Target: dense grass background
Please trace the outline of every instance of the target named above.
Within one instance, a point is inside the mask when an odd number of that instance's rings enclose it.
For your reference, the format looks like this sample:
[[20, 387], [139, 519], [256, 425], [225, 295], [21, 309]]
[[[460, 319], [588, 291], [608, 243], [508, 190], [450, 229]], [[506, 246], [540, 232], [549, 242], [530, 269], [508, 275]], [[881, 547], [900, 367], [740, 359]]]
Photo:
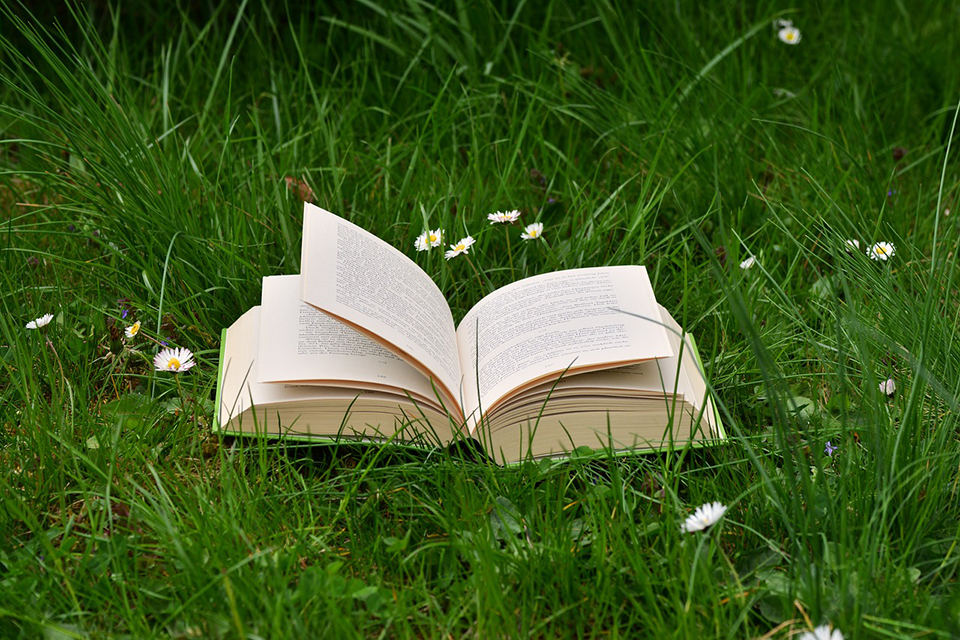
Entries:
[[[957, 149], [950, 148], [957, 111], [960, 14], [952, 2], [808, 3], [798, 10], [774, 3], [506, 3], [401, 3], [146, 3], [67, 5], [35, 14], [3, 2], [0, 73], [0, 635], [16, 637], [618, 636], [649, 637], [784, 637], [829, 621], [849, 637], [954, 637], [959, 634], [960, 482], [957, 256]], [[467, 447], [416, 453], [389, 447], [297, 449], [219, 439], [210, 431], [220, 329], [259, 300], [261, 276], [297, 272], [303, 198], [351, 219], [414, 256], [444, 289], [458, 318], [492, 287], [558, 267], [647, 264], [659, 299], [696, 336], [732, 438], [718, 449], [615, 458], [606, 453], [498, 468]], [[471, 257], [485, 277], [479, 282], [466, 262], [413, 251], [414, 238], [427, 227], [479, 238]], [[515, 228], [510, 266], [503, 229], [488, 227], [485, 213], [511, 207], [545, 224], [544, 243], [521, 243]], [[151, 372], [150, 337], [195, 350], [200, 365], [179, 377]], [[731, 506], [721, 525], [704, 534], [680, 535], [678, 526], [694, 507], [715, 499]], [[883, 263], [844, 249], [846, 240], [894, 242], [897, 255]], [[776, 39], [775, 19], [792, 19], [804, 36], [796, 47]], [[42, 331], [25, 331], [24, 323], [49, 311], [56, 319]], [[142, 320], [144, 337], [125, 341], [123, 328]], [[898, 385], [891, 399], [877, 389], [889, 377]]]

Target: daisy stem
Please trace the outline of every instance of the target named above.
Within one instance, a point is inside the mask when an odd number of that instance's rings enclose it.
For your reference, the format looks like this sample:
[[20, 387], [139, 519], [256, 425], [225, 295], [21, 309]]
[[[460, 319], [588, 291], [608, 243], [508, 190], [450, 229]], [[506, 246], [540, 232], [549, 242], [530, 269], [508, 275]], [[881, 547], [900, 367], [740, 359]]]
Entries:
[[538, 239], [545, 244], [547, 248], [547, 252], [556, 270], [562, 270], [562, 265], [558, 258], [547, 240], [541, 235]]
[[698, 536], [699, 538], [694, 554], [692, 565], [690, 570], [687, 593], [687, 599], [684, 606], [684, 611], [689, 613], [692, 603], [692, 598], [696, 577], [698, 562], [702, 553], [705, 543], [709, 539], [712, 532], [709, 530], [702, 536]]
[[54, 355], [60, 371], [61, 377], [61, 381], [65, 383], [66, 378], [63, 366], [58, 353], [53, 343], [46, 337], [46, 346], [50, 348]]
[[178, 393], [180, 401], [180, 410], [182, 415], [185, 415], [186, 410], [185, 405], [185, 397], [181, 385], [179, 372], [174, 374], [175, 383], [178, 389]]
[[507, 245], [511, 276], [511, 280], [514, 281], [516, 280], [514, 269], [514, 264], [512, 256], [512, 249], [510, 237], [510, 227], [505, 227]]
[[451, 265], [449, 260], [444, 259], [441, 253], [441, 269], [445, 270], [449, 276], [449, 280], [450, 286], [452, 290], [456, 291], [458, 287], [456, 274], [455, 271]]
[[[464, 253], [464, 256], [473, 269], [476, 275], [482, 291], [487, 290], [479, 271], [476, 267], [471, 259], [470, 259], [468, 254]], [[492, 290], [492, 287], [489, 288]]]

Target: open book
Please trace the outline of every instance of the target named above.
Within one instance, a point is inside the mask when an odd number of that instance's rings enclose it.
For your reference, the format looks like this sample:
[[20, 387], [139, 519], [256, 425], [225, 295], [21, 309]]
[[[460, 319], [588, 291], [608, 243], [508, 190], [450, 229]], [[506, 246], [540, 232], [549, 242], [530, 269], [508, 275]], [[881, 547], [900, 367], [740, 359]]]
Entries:
[[317, 438], [393, 439], [400, 442], [442, 444], [459, 437], [473, 437], [501, 464], [532, 457], [561, 455], [579, 446], [642, 450], [724, 436], [706, 387], [694, 342], [657, 303], [644, 267], [622, 266], [567, 270], [531, 277], [500, 288], [479, 301], [456, 327], [448, 303], [429, 275], [403, 253], [352, 223], [305, 203], [301, 275], [264, 277], [261, 302], [223, 332], [218, 396], [218, 421], [222, 432]]

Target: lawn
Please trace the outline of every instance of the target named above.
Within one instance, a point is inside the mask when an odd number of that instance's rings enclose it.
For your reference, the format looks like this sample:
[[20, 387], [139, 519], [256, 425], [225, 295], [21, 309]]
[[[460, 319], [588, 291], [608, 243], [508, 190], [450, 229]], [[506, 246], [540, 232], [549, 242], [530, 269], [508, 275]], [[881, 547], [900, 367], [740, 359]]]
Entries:
[[[339, 2], [68, 3], [29, 10], [0, 0], [0, 465], [0, 636], [61, 638], [560, 637], [789, 638], [828, 624], [848, 638], [947, 638], [960, 636], [960, 368], [958, 146], [960, 15], [952, 2], [771, 3], [699, 2]], [[298, 273], [304, 199], [345, 217], [415, 258], [443, 290], [457, 320], [492, 288], [560, 268], [645, 264], [658, 299], [696, 339], [729, 438], [720, 446], [624, 456], [602, 451], [499, 467], [466, 442], [435, 450], [341, 444], [309, 447], [217, 436], [213, 412], [221, 330], [258, 302], [263, 275]], [[477, 239], [467, 261], [416, 250], [416, 237], [429, 228]], [[181, 373], [155, 371], [153, 359], [162, 343], [191, 350], [197, 365]], [[712, 501], [728, 507], [721, 520], [705, 531], [680, 532], [688, 515]], [[520, 210], [513, 237], [487, 222], [487, 213]], [[523, 241], [521, 229], [542, 222], [542, 239]]]

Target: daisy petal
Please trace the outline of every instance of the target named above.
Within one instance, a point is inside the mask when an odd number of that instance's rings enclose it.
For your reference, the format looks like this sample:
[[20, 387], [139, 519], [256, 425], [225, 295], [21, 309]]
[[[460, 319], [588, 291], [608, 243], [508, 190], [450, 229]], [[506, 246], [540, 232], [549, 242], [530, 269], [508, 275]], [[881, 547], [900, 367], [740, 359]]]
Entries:
[[193, 359], [193, 354], [189, 349], [183, 348], [165, 348], [158, 353], [154, 358], [153, 364], [157, 371], [170, 371], [178, 373], [186, 371], [193, 367], [196, 363]]

